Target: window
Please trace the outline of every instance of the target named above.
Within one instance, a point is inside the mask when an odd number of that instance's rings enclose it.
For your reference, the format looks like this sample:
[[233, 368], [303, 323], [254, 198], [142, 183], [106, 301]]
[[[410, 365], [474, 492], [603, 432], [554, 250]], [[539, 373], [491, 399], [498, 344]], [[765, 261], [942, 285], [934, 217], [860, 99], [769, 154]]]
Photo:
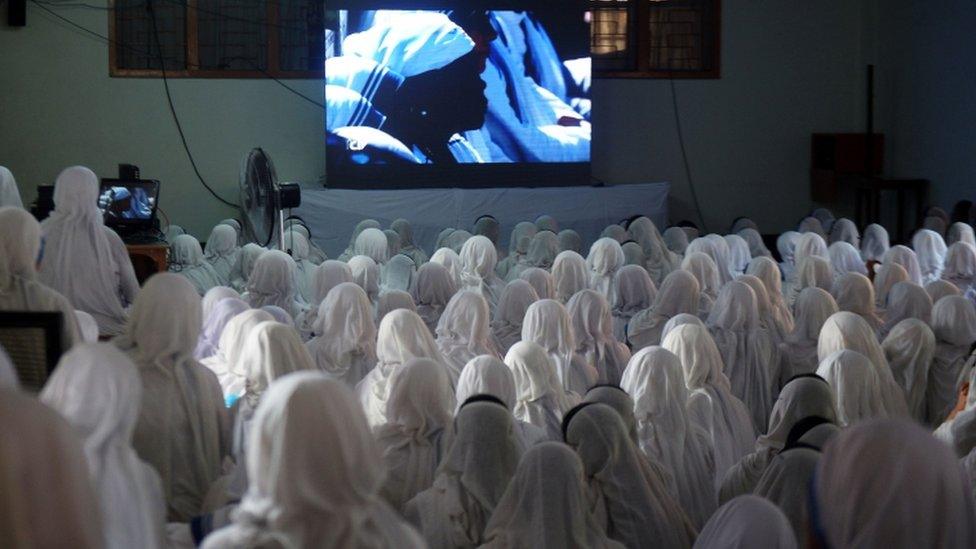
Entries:
[[109, 13], [110, 47], [110, 75], [115, 76], [161, 76], [161, 63], [167, 77], [250, 78], [321, 78], [324, 59], [323, 19], [324, 9], [322, 0], [152, 0], [111, 0]]
[[594, 75], [598, 77], [629, 78], [718, 78], [720, 74], [720, 32], [721, 0], [590, 0], [591, 42]]

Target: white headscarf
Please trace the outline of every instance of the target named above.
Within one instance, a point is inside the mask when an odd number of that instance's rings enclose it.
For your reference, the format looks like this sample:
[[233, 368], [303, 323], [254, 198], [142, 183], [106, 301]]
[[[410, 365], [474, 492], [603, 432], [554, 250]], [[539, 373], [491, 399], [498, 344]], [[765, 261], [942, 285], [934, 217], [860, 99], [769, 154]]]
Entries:
[[507, 257], [497, 265], [497, 275], [507, 280], [510, 271], [518, 265], [524, 262], [532, 237], [539, 231], [533, 222], [519, 222], [513, 229], [508, 243], [509, 253]]
[[178, 274], [186, 279], [192, 284], [199, 295], [203, 296], [212, 289], [224, 283], [212, 265], [205, 260], [203, 252], [197, 239], [189, 235], [180, 235], [174, 239], [170, 246], [170, 256], [169, 271]]
[[422, 545], [416, 536], [378, 496], [386, 474], [379, 452], [353, 395], [340, 383], [312, 371], [287, 375], [275, 383], [266, 394], [254, 417], [247, 462], [250, 488], [233, 516], [234, 524], [206, 538], [204, 547], [210, 549], [266, 547], [279, 544], [290, 547], [316, 546], [321, 547], [417, 547]]
[[398, 290], [391, 290], [381, 295], [377, 301], [376, 306], [376, 320], [378, 325], [388, 313], [398, 309], [405, 309], [416, 313], [417, 309], [410, 294], [406, 292]]
[[934, 231], [926, 229], [921, 229], [914, 234], [912, 241], [912, 247], [917, 256], [922, 275], [922, 285], [941, 278], [943, 268], [945, 263], [947, 247], [945, 242], [940, 234]]
[[202, 318], [206, 321], [216, 307], [219, 302], [227, 298], [235, 298], [240, 299], [240, 294], [233, 289], [226, 286], [215, 286], [209, 290], [203, 295], [202, 302]]
[[0, 427], [3, 431], [4, 443], [0, 445], [0, 509], [0, 547], [69, 547], [83, 549], [105, 548], [107, 541], [99, 511], [99, 495], [93, 490], [86, 458], [77, 430], [51, 409], [13, 387], [0, 387]]
[[924, 321], [913, 318], [907, 318], [894, 325], [882, 346], [896, 381], [904, 391], [910, 415], [919, 422], [925, 422], [926, 418], [925, 400], [929, 369], [936, 349], [936, 338], [932, 331]]
[[700, 252], [693, 252], [689, 250], [682, 261], [681, 269], [693, 274], [699, 282], [700, 291], [699, 316], [706, 318], [711, 310], [723, 284], [719, 270], [715, 262], [707, 254]]
[[354, 256], [357, 255], [354, 250], [355, 248], [356, 242], [361, 233], [367, 229], [372, 228], [378, 229], [382, 226], [378, 222], [372, 219], [366, 219], [361, 221], [355, 226], [351, 235], [349, 243], [345, 251], [340, 256], [337, 260], [346, 262]]
[[829, 243], [832, 244], [839, 242], [846, 242], [850, 244], [857, 250], [860, 244], [860, 235], [856, 224], [851, 220], [847, 218], [842, 218], [835, 221], [830, 228], [829, 239]]
[[386, 263], [381, 270], [381, 283], [380, 281], [381, 292], [394, 291], [410, 291], [416, 271], [416, 266], [411, 258], [403, 254], [396, 254]]
[[452, 297], [440, 318], [436, 331], [436, 343], [447, 364], [454, 372], [453, 378], [456, 380], [464, 366], [473, 358], [485, 354], [498, 356], [492, 340], [488, 304], [479, 293], [469, 290], [463, 290]]
[[765, 244], [761, 235], [756, 229], [750, 228], [745, 228], [740, 230], [737, 234], [743, 238], [747, 243], [749, 247], [751, 257], [754, 259], [760, 257], [767, 257], [771, 258], [772, 254]]
[[14, 177], [10, 170], [4, 166], [0, 166], [0, 207], [9, 206], [23, 209], [23, 203]]
[[313, 298], [312, 282], [317, 265], [309, 259], [310, 247], [308, 239], [295, 228], [286, 232], [284, 249], [291, 257], [295, 266], [295, 295], [304, 303], [310, 302]]
[[566, 426], [566, 441], [579, 455], [591, 490], [602, 500], [601, 511], [607, 513], [607, 535], [629, 547], [690, 547], [695, 534], [695, 530], [677, 501], [668, 493], [665, 480], [655, 472], [630, 439], [623, 421], [611, 407], [601, 403], [593, 403], [580, 408], [569, 419]]
[[936, 441], [924, 428], [907, 421], [877, 420], [859, 424], [838, 434], [826, 448], [816, 470], [811, 500], [816, 508], [811, 513], [818, 517], [817, 533], [823, 542], [832, 547], [876, 547], [899, 548], [932, 547], [976, 547], [976, 525], [972, 518], [976, 513], [970, 488], [963, 476], [958, 461], [948, 448]]
[[835, 279], [839, 279], [846, 274], [852, 272], [867, 276], [868, 272], [865, 263], [861, 257], [859, 251], [851, 243], [844, 241], [838, 241], [830, 245], [828, 252]]
[[640, 447], [650, 458], [662, 464], [676, 482], [679, 501], [694, 525], [699, 528], [715, 510], [717, 502], [714, 486], [715, 466], [711, 442], [707, 432], [698, 425], [689, 421], [685, 407], [688, 397], [680, 361], [674, 354], [660, 347], [653, 346], [640, 350], [631, 359], [621, 381], [621, 387], [632, 396]]
[[268, 305], [275, 305], [285, 310], [294, 318], [299, 311], [295, 299], [295, 264], [291, 257], [285, 253], [277, 250], [269, 250], [261, 255], [256, 262], [247, 284], [247, 293], [242, 297], [248, 302], [252, 308], [259, 308]]
[[560, 253], [558, 237], [552, 232], [545, 230], [537, 233], [533, 236], [525, 259], [528, 266], [544, 269], [550, 269], [557, 254]]
[[647, 272], [642, 266], [634, 265], [626, 265], [617, 272], [615, 283], [615, 292], [611, 303], [613, 319], [613, 334], [617, 341], [626, 342], [626, 336], [627, 324], [635, 315], [651, 306], [655, 298], [657, 290]]
[[822, 327], [818, 343], [818, 358], [822, 361], [835, 352], [844, 349], [855, 351], [867, 357], [874, 368], [880, 382], [878, 386], [884, 402], [884, 409], [890, 417], [907, 415], [907, 407], [903, 392], [895, 380], [875, 333], [864, 319], [855, 313], [841, 311], [831, 316]]
[[194, 359], [201, 360], [212, 356], [217, 353], [221, 336], [227, 325], [235, 316], [250, 309], [246, 303], [238, 298], [228, 297], [219, 301], [211, 310], [209, 314], [204, 315], [204, 323], [194, 353]]
[[[756, 297], [759, 322], [760, 327], [766, 330], [776, 346], [783, 341], [790, 330], [780, 322], [773, 309], [770, 300], [765, 284], [755, 275], [745, 274], [738, 277], [735, 281], [747, 284], [753, 291]], [[791, 321], [788, 326], [793, 326]]]
[[886, 335], [900, 322], [905, 319], [918, 319], [927, 324], [930, 322], [933, 304], [930, 297], [923, 287], [905, 280], [894, 285], [888, 294], [884, 325], [881, 334]]
[[586, 362], [576, 351], [576, 340], [573, 330], [571, 318], [565, 306], [554, 300], [539, 300], [529, 306], [524, 317], [522, 329], [522, 341], [532, 341], [543, 347], [548, 354], [560, 382], [565, 390], [581, 395], [597, 381], [599, 375], [594, 366]]
[[925, 287], [926, 291], [931, 297], [933, 304], [938, 302], [943, 297], [951, 295], [962, 295], [961, 290], [953, 283], [946, 280], [940, 280], [929, 283]]
[[99, 184], [97, 176], [88, 168], [77, 166], [63, 170], [55, 183], [54, 199], [55, 208], [41, 226], [45, 241], [44, 257], [40, 267], [40, 281], [63, 295], [75, 308], [89, 313], [97, 320], [102, 335], [115, 335], [121, 333], [126, 319], [121, 293], [123, 267], [117, 263], [118, 254], [112, 249], [120, 239], [110, 239], [103, 223], [103, 217], [97, 206]]
[[787, 516], [798, 540], [805, 539], [809, 528], [808, 492], [810, 483], [820, 457], [820, 451], [805, 447], [795, 447], [777, 454], [770, 462], [756, 486], [754, 494], [772, 502]]
[[731, 234], [723, 237], [728, 245], [730, 253], [730, 267], [733, 277], [743, 274], [748, 266], [751, 258], [748, 243], [741, 237], [735, 234]]
[[659, 289], [650, 307], [632, 317], [627, 327], [627, 339], [633, 349], [638, 350], [645, 347], [660, 344], [663, 336], [662, 332], [669, 319], [680, 314], [691, 314], [699, 316], [700, 285], [694, 275], [685, 270], [678, 270], [673, 272], [666, 277]]
[[950, 246], [957, 242], [964, 242], [969, 244], [972, 246], [976, 246], [976, 236], [972, 227], [972, 226], [964, 222], [954, 222], [949, 228], [947, 238], [947, 244]]
[[[390, 397], [390, 387], [391, 376], [404, 364], [414, 358], [427, 358], [439, 363], [448, 375], [452, 372], [445, 363], [431, 334], [421, 318], [415, 313], [405, 309], [397, 309], [386, 315], [379, 325], [376, 350], [377, 362], [375, 366], [357, 386], [356, 391], [366, 414], [367, 420], [372, 428], [386, 423], [387, 402]], [[455, 382], [449, 377], [452, 387]]]
[[348, 264], [335, 260], [326, 260], [315, 268], [310, 284], [311, 297], [308, 310], [300, 314], [296, 319], [296, 326], [303, 338], [308, 339], [315, 335], [313, 327], [317, 321], [318, 310], [322, 302], [333, 288], [340, 284], [354, 282], [352, 272]]
[[581, 253], [583, 246], [583, 241], [581, 236], [575, 230], [569, 229], [563, 229], [557, 235], [559, 246], [559, 251], [573, 251], [577, 253]]
[[375, 342], [377, 333], [371, 305], [364, 291], [356, 284], [345, 282], [334, 287], [320, 305], [313, 330], [317, 334], [306, 345], [319, 370], [334, 378], [342, 381], [351, 387], [355, 386], [376, 362]]
[[756, 257], [751, 261], [747, 270], [747, 274], [755, 276], [761, 281], [765, 287], [771, 313], [780, 329], [784, 334], [794, 330], [794, 319], [789, 307], [786, 302], [783, 291], [781, 274], [778, 264], [769, 257]]
[[755, 425], [763, 425], [772, 408], [775, 385], [772, 367], [778, 364], [779, 359], [778, 350], [769, 332], [760, 326], [756, 295], [748, 284], [733, 280], [724, 286], [707, 320], [707, 325], [724, 361], [724, 372], [730, 381], [732, 393], [741, 399], [749, 408]]
[[374, 260], [367, 256], [361, 255], [357, 255], [348, 260], [348, 262], [354, 282], [364, 290], [372, 303], [375, 303], [379, 296], [380, 268]]
[[0, 291], [0, 311], [15, 311], [60, 312], [62, 316], [62, 343], [67, 349], [81, 338], [74, 308], [65, 297], [37, 280], [36, 263], [41, 246], [41, 225], [25, 210], [11, 206], [0, 207]]
[[668, 249], [672, 252], [679, 255], [683, 255], [689, 243], [688, 235], [681, 227], [673, 226], [666, 229], [662, 235]]
[[886, 266], [882, 265], [877, 268], [877, 273], [874, 279], [873, 284], [875, 291], [875, 304], [877, 310], [883, 310], [887, 304], [888, 298], [888, 294], [895, 285], [901, 282], [911, 282], [907, 272], [901, 265], [895, 264], [890, 264]]
[[414, 277], [413, 286], [410, 290], [419, 314], [433, 334], [438, 322], [446, 306], [457, 290], [455, 279], [446, 267], [438, 263], [430, 262], [421, 266]]
[[133, 446], [141, 458], [151, 464], [160, 475], [167, 504], [167, 521], [186, 521], [200, 513], [203, 499], [210, 485], [220, 474], [223, 451], [226, 447], [226, 420], [220, 386], [216, 376], [191, 358], [202, 326], [200, 298], [184, 278], [169, 272], [150, 277], [136, 300], [124, 333], [114, 343], [129, 355], [138, 368], [143, 384], [143, 401], [133, 440]]
[[865, 419], [888, 416], [881, 390], [881, 381], [869, 359], [859, 352], [843, 349], [828, 355], [819, 365], [816, 374], [826, 380], [835, 391], [840, 424], [846, 426]]
[[342, 43], [343, 54], [369, 58], [406, 78], [445, 67], [474, 49], [475, 45], [462, 28], [452, 22], [445, 14], [433, 12], [387, 12], [379, 11], [375, 14], [373, 25], [365, 31], [349, 35]]
[[644, 267], [646, 260], [643, 251], [640, 246], [640, 245], [633, 241], [629, 241], [622, 244], [621, 248], [624, 254], [625, 262], [625, 266], [630, 265], [634, 265]]
[[810, 377], [801, 377], [788, 382], [783, 388], [769, 416], [766, 432], [756, 440], [755, 451], [744, 457], [726, 474], [720, 494], [720, 501], [726, 501], [734, 497], [752, 492], [773, 456], [777, 454], [785, 447], [788, 436], [798, 422], [809, 417], [819, 417], [836, 424], [839, 419], [834, 393], [830, 385], [823, 380]]
[[833, 283], [833, 275], [829, 261], [819, 256], [815, 256], [806, 258], [797, 264], [794, 274], [794, 278], [789, 283], [789, 288], [787, 298], [787, 302], [792, 306], [798, 297], [800, 292], [807, 288], [812, 287], [820, 288], [828, 291], [832, 289]]
[[561, 436], [561, 422], [563, 414], [576, 404], [578, 397], [565, 391], [559, 381], [554, 368], [545, 350], [537, 344], [529, 341], [522, 341], [514, 345], [505, 356], [505, 363], [511, 370], [514, 377], [516, 393], [516, 401], [513, 412], [517, 419], [544, 429], [551, 440], [558, 440]]
[[589, 278], [586, 260], [580, 255], [573, 251], [564, 251], [557, 255], [552, 268], [555, 298], [565, 304], [576, 292], [589, 287]]
[[882, 226], [878, 224], [871, 224], [866, 227], [861, 241], [860, 250], [862, 258], [865, 262], [870, 261], [882, 261], [884, 256], [890, 247], [889, 240], [889, 236], [886, 229]]
[[719, 486], [727, 470], [745, 455], [752, 451], [755, 439], [755, 430], [748, 408], [732, 394], [729, 380], [722, 372], [722, 360], [714, 341], [706, 328], [692, 324], [676, 327], [665, 339], [662, 346], [676, 355], [681, 362], [686, 387], [690, 390], [687, 406], [690, 419], [708, 432], [714, 450], [715, 462], [716, 488]]
[[497, 506], [485, 530], [485, 549], [541, 548], [546, 547], [572, 549], [616, 549], [624, 546], [608, 538], [604, 527], [591, 512], [584, 475], [584, 467], [576, 453], [563, 443], [547, 442], [533, 447], [523, 457], [512, 480]]
[[882, 269], [892, 264], [897, 264], [903, 267], [906, 271], [910, 280], [918, 284], [922, 285], [923, 278], [919, 260], [915, 252], [911, 249], [902, 245], [897, 245], [892, 247], [884, 254], [882, 262]]
[[826, 215], [816, 216], [809, 216], [802, 219], [798, 226], [797, 231], [803, 234], [815, 234], [822, 238], [826, 238], [826, 232], [827, 228], [824, 222], [829, 225], [833, 220], [833, 216], [825, 208]]
[[613, 321], [606, 298], [601, 294], [593, 290], [583, 290], [572, 297], [567, 306], [572, 322], [576, 351], [597, 374], [597, 383], [618, 385], [623, 372], [630, 357], [630, 352], [624, 344], [617, 341], [613, 336]]
[[491, 330], [500, 353], [506, 353], [516, 343], [521, 340], [522, 334], [523, 320], [529, 307], [539, 299], [538, 295], [530, 284], [523, 280], [515, 280], [505, 286], [491, 322]]
[[97, 323], [91, 315], [83, 311], [75, 310], [74, 312], [74, 316], [77, 322], [80, 337], [78, 342], [94, 343], [98, 342], [99, 335]]
[[795, 250], [800, 234], [794, 231], [788, 231], [781, 234], [777, 239], [776, 247], [781, 258], [780, 268], [785, 279], [789, 280], [793, 277], [793, 273], [796, 265], [795, 256]]
[[384, 460], [389, 474], [383, 489], [384, 496], [394, 508], [402, 511], [408, 501], [432, 485], [435, 472], [450, 443], [448, 430], [455, 405], [454, 393], [442, 365], [429, 359], [417, 358], [408, 361], [392, 375], [391, 388], [386, 410], [387, 422], [377, 427], [375, 431], [378, 442], [383, 449]]
[[165, 505], [159, 478], [153, 469], [139, 458], [130, 444], [139, 414], [143, 388], [136, 368], [125, 354], [109, 344], [83, 344], [63, 356], [40, 396], [40, 400], [62, 414], [75, 429], [82, 441], [91, 481], [100, 502], [100, 514], [107, 547], [123, 549], [133, 547], [155, 548], [164, 546]]
[[943, 420], [955, 404], [958, 394], [959, 376], [969, 353], [970, 346], [976, 339], [976, 308], [970, 300], [960, 296], [948, 296], [939, 300], [932, 309], [932, 328], [937, 342], [935, 354], [930, 370], [926, 397], [929, 423], [937, 425]]
[[250, 335], [251, 330], [260, 323], [273, 320], [272, 314], [259, 309], [252, 309], [240, 313], [231, 318], [220, 335], [215, 354], [202, 360], [201, 363], [208, 368], [216, 375], [221, 387], [225, 398], [240, 396], [244, 391], [244, 371], [237, 366], [240, 359], [242, 350]]
[[499, 299], [504, 283], [495, 273], [495, 268], [497, 261], [497, 253], [493, 244], [487, 237], [478, 235], [472, 237], [465, 242], [460, 253], [461, 264], [462, 268], [460, 274], [461, 283], [458, 289], [469, 289], [479, 292], [488, 303], [489, 309], [493, 310]]
[[745, 549], [761, 547], [771, 549], [798, 549], [797, 540], [789, 520], [780, 509], [766, 499], [752, 495], [743, 495], [729, 501], [719, 508], [702, 530], [693, 546], [697, 549]]
[[834, 283], [831, 292], [837, 303], [839, 310], [855, 313], [860, 316], [875, 330], [876, 334], [880, 333], [884, 321], [875, 313], [875, 298], [873, 285], [866, 276], [856, 273], [847, 273], [841, 277]]
[[453, 441], [438, 470], [432, 487], [420, 493], [406, 505], [405, 516], [417, 525], [430, 545], [434, 547], [476, 547], [484, 541], [484, 529], [516, 470], [520, 453], [512, 415], [503, 407], [491, 402], [475, 402], [461, 408], [454, 422]]
[[591, 247], [586, 262], [589, 272], [589, 288], [600, 292], [610, 299], [613, 294], [613, 282], [616, 271], [624, 265], [624, 255], [619, 243], [615, 240], [608, 238], [600, 238]]
[[800, 294], [795, 305], [796, 312], [794, 329], [780, 345], [781, 367], [779, 381], [781, 385], [794, 376], [814, 372], [820, 362], [817, 349], [820, 332], [826, 320], [838, 311], [837, 304], [828, 292], [819, 288], [806, 288]]
[[369, 257], [378, 264], [384, 264], [388, 258], [387, 239], [383, 231], [377, 228], [366, 228], [356, 237], [353, 249], [353, 256], [365, 256]]
[[241, 249], [238, 259], [239, 265], [235, 268], [236, 278], [231, 282], [231, 286], [237, 291], [241, 292], [245, 291], [248, 280], [253, 270], [254, 265], [259, 257], [265, 252], [264, 248], [255, 243], [247, 243]]
[[400, 252], [412, 258], [417, 266], [422, 265], [427, 262], [428, 257], [425, 251], [414, 243], [412, 225], [405, 219], [396, 219], [391, 225], [391, 229], [398, 233], [400, 240]]
[[949, 247], [945, 261], [945, 267], [942, 273], [942, 278], [954, 284], [964, 294], [969, 292], [976, 287], [976, 247], [965, 242], [956, 242]]
[[657, 284], [661, 283], [668, 274], [678, 268], [679, 258], [669, 250], [667, 245], [654, 223], [649, 218], [642, 216], [630, 222], [628, 229], [629, 234], [643, 249], [645, 260], [644, 266], [647, 270], [653, 281]]
[[221, 284], [229, 284], [234, 278], [234, 268], [238, 264], [240, 249], [237, 245], [238, 238], [237, 231], [231, 226], [224, 224], [218, 224], [212, 230], [206, 244], [205, 251], [205, 258], [217, 272]]

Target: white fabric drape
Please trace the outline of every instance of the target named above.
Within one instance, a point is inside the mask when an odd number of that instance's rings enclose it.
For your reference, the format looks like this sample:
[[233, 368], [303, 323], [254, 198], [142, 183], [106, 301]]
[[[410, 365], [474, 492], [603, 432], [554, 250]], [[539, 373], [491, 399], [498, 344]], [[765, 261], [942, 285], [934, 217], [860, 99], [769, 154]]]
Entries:
[[203, 251], [195, 237], [188, 235], [180, 235], [175, 238], [170, 246], [170, 253], [169, 272], [176, 273], [185, 278], [193, 285], [197, 293], [201, 296], [224, 283], [219, 275], [210, 263], [206, 261]]
[[661, 345], [663, 328], [671, 318], [680, 314], [688, 314], [699, 316], [700, 286], [695, 276], [685, 270], [677, 270], [668, 275], [660, 287], [650, 307], [633, 316], [627, 327], [627, 340], [633, 349], [637, 350], [654, 345]]
[[381, 294], [375, 305], [377, 325], [389, 313], [398, 309], [405, 309], [416, 313], [417, 309], [410, 294], [406, 292], [397, 290], [392, 290], [385, 293]]
[[8, 206], [23, 209], [23, 203], [14, 177], [11, 171], [4, 166], [0, 166], [0, 207]]
[[911, 249], [902, 245], [897, 245], [890, 248], [884, 255], [882, 261], [882, 270], [889, 265], [896, 264], [904, 268], [910, 280], [920, 285], [924, 284], [919, 260], [915, 252]]
[[456, 280], [447, 268], [439, 263], [430, 262], [422, 265], [416, 274], [413, 286], [410, 291], [420, 316], [433, 334], [435, 331], [440, 318], [446, 306], [457, 290]]
[[416, 267], [412, 259], [405, 255], [401, 254], [396, 254], [386, 263], [381, 270], [381, 274], [380, 289], [381, 293], [391, 291], [409, 291], [413, 284], [413, 280], [416, 274]]
[[375, 304], [378, 301], [380, 293], [380, 267], [372, 258], [362, 255], [357, 255], [348, 260], [348, 265], [350, 269], [354, 282], [358, 285], [365, 291], [371, 302]]
[[810, 448], [799, 447], [786, 450], [776, 455], [770, 462], [755, 488], [754, 494], [775, 504], [786, 516], [790, 522], [797, 540], [804, 540], [810, 527], [808, 499], [809, 485], [820, 457], [820, 452]]
[[597, 382], [599, 375], [594, 366], [588, 363], [576, 350], [576, 339], [573, 332], [572, 321], [565, 306], [554, 300], [539, 300], [529, 306], [524, 317], [522, 329], [522, 341], [531, 341], [541, 346], [547, 352], [558, 379], [564, 389], [582, 395]]
[[233, 516], [232, 525], [209, 536], [204, 543], [204, 549], [257, 548], [273, 546], [338, 548], [345, 547], [423, 547], [422, 541], [378, 495], [386, 475], [380, 454], [354, 396], [340, 383], [313, 372], [301, 372], [284, 377], [270, 388], [255, 415], [247, 462], [250, 488]]
[[[44, 257], [40, 264], [39, 278], [42, 283], [63, 295], [75, 308], [90, 313], [99, 324], [101, 335], [116, 335], [122, 332], [126, 317], [122, 299], [123, 277], [134, 276], [131, 265], [120, 265], [116, 258], [127, 255], [120, 238], [110, 239], [97, 203], [99, 185], [97, 176], [88, 168], [77, 166], [63, 170], [55, 182], [54, 200], [55, 208], [41, 226], [45, 241]], [[115, 251], [122, 246], [121, 254]]]
[[529, 282], [535, 290], [540, 299], [555, 299], [555, 293], [554, 289], [555, 283], [551, 274], [545, 270], [537, 267], [532, 267], [525, 270], [519, 275], [519, 279]]
[[236, 276], [234, 270], [239, 264], [240, 249], [237, 245], [238, 239], [237, 231], [233, 227], [223, 224], [218, 224], [212, 230], [205, 245], [205, 258], [217, 273], [221, 284], [228, 285]]
[[830, 245], [828, 252], [831, 265], [833, 269], [835, 280], [840, 278], [846, 274], [852, 272], [867, 276], [868, 272], [864, 261], [861, 257], [860, 252], [851, 243], [844, 241], [840, 241]]
[[761, 547], [771, 549], [797, 549], [798, 543], [788, 518], [772, 503], [761, 497], [750, 495], [744, 495], [731, 500], [718, 509], [702, 530], [693, 546], [697, 549], [744, 549]]
[[497, 259], [497, 253], [494, 246], [490, 240], [483, 236], [473, 236], [465, 242], [459, 255], [461, 261], [460, 282], [459, 289], [468, 289], [473, 290], [481, 294], [487, 302], [490, 310], [494, 310], [505, 283], [496, 275], [495, 270]]
[[698, 313], [701, 318], [707, 318], [715, 302], [722, 287], [720, 272], [715, 262], [707, 254], [700, 252], [692, 252], [685, 255], [680, 268], [694, 275], [699, 284], [700, 292], [699, 308]]
[[277, 250], [269, 250], [261, 255], [256, 262], [247, 283], [247, 292], [241, 297], [253, 308], [259, 308], [269, 304], [283, 308], [293, 319], [301, 310], [296, 300], [295, 275], [295, 264], [291, 257], [285, 253]]
[[201, 364], [208, 368], [216, 375], [225, 399], [235, 399], [243, 393], [245, 380], [244, 371], [238, 367], [243, 347], [249, 338], [251, 330], [261, 322], [272, 321], [273, 317], [268, 312], [256, 309], [240, 312], [230, 319], [222, 332], [218, 341], [216, 352], [211, 356], [202, 360]]
[[425, 251], [414, 242], [413, 229], [409, 221], [401, 218], [393, 221], [390, 228], [396, 231], [400, 238], [400, 253], [407, 255], [412, 259], [417, 266], [422, 265], [428, 261], [428, 257]]
[[505, 356], [505, 363], [511, 370], [514, 377], [516, 393], [516, 400], [513, 411], [516, 418], [545, 430], [550, 440], [559, 440], [561, 436], [561, 423], [563, 414], [578, 402], [578, 396], [565, 391], [559, 381], [554, 368], [545, 350], [537, 344], [530, 341], [522, 341], [514, 345]]
[[655, 284], [660, 284], [667, 275], [678, 268], [680, 260], [676, 254], [671, 252], [653, 221], [647, 217], [641, 216], [631, 222], [628, 227], [628, 235], [640, 245], [643, 251], [645, 259], [644, 267], [648, 272]]
[[613, 283], [615, 274], [624, 264], [624, 256], [620, 244], [615, 240], [608, 238], [602, 238], [593, 243], [586, 259], [589, 275], [589, 288], [600, 292], [608, 299], [612, 298], [614, 290]]
[[828, 355], [820, 364], [816, 373], [828, 382], [835, 392], [840, 424], [846, 426], [865, 419], [888, 416], [882, 392], [882, 383], [870, 360], [859, 352], [843, 349]]
[[352, 388], [356, 385], [376, 363], [376, 325], [374, 321], [372, 308], [364, 291], [356, 283], [344, 282], [334, 287], [320, 304], [313, 330], [316, 335], [306, 345], [318, 368], [332, 378], [342, 381]]
[[586, 261], [580, 254], [572, 251], [563, 251], [555, 258], [552, 269], [555, 299], [565, 304], [577, 292], [589, 287], [589, 276]]
[[618, 342], [627, 342], [627, 325], [635, 315], [652, 306], [657, 290], [647, 272], [643, 267], [635, 265], [626, 265], [617, 272], [615, 283], [615, 292], [611, 304], [613, 320], [613, 335]]
[[819, 288], [806, 288], [800, 294], [795, 305], [795, 322], [794, 329], [780, 345], [781, 363], [779, 381], [780, 385], [797, 375], [815, 372], [820, 362], [817, 350], [820, 332], [826, 320], [838, 311], [837, 304], [828, 292]]
[[838, 242], [845, 242], [851, 244], [857, 250], [860, 245], [860, 235], [856, 224], [851, 220], [847, 218], [840, 218], [833, 223], [830, 229], [828, 241], [831, 245]]
[[876, 224], [871, 224], [866, 227], [861, 241], [860, 250], [862, 258], [865, 262], [872, 261], [882, 261], [884, 256], [890, 247], [889, 240], [889, 236], [886, 229], [880, 225]]
[[540, 299], [533, 287], [527, 282], [523, 280], [516, 280], [507, 284], [501, 295], [498, 305], [494, 313], [491, 324], [492, 333], [499, 352], [504, 355], [516, 343], [521, 340], [523, 321], [526, 312], [531, 305]]
[[923, 424], [926, 420], [925, 399], [930, 367], [936, 350], [936, 337], [927, 324], [921, 320], [909, 317], [895, 325], [883, 342], [882, 346], [896, 381], [903, 390], [910, 415], [917, 421]]
[[612, 336], [613, 322], [606, 298], [601, 294], [592, 290], [585, 290], [576, 294], [569, 302], [567, 306], [572, 322], [576, 351], [597, 374], [597, 383], [617, 385], [630, 358], [630, 350]]
[[488, 304], [479, 293], [469, 290], [464, 290], [454, 295], [441, 316], [436, 331], [436, 342], [439, 350], [446, 363], [453, 372], [453, 379], [457, 379], [465, 365], [475, 357], [486, 354], [495, 356], [499, 355], [492, 341]]
[[976, 248], [966, 242], [957, 242], [950, 246], [946, 255], [944, 269], [942, 273], [942, 279], [952, 283], [965, 295], [971, 295], [976, 287]]
[[316, 335], [313, 327], [317, 321], [318, 310], [322, 302], [333, 288], [340, 284], [353, 282], [352, 271], [346, 263], [334, 260], [325, 260], [314, 269], [310, 285], [311, 297], [308, 303], [310, 308], [296, 317], [296, 326], [303, 338], [307, 340]]
[[922, 276], [922, 285], [941, 278], [946, 256], [947, 246], [940, 233], [927, 229], [923, 229], [916, 232], [912, 240], [912, 247], [917, 257]]
[[90, 478], [100, 503], [99, 507], [106, 547], [124, 549], [132, 547], [160, 548], [164, 546], [165, 503], [159, 478], [155, 471], [138, 457], [131, 444], [143, 394], [138, 371], [127, 356], [113, 346], [106, 344], [85, 344], [77, 347], [63, 356], [40, 396], [40, 400], [60, 413], [75, 429], [82, 441]]
[[932, 311], [932, 329], [936, 338], [936, 349], [929, 373], [929, 379], [926, 394], [928, 413], [928, 422], [933, 425], [941, 423], [955, 404], [958, 392], [959, 377], [969, 353], [970, 347], [976, 339], [976, 308], [971, 301], [959, 296], [947, 296], [936, 303]]
[[931, 321], [932, 300], [923, 287], [905, 280], [894, 285], [888, 294], [884, 317], [884, 323], [881, 332], [885, 337], [900, 321], [907, 319], [918, 319], [927, 324]]
[[228, 323], [239, 314], [249, 310], [248, 304], [237, 298], [229, 297], [219, 300], [209, 313], [204, 315], [204, 324], [194, 352], [194, 359], [201, 360], [217, 354], [220, 339]]
[[386, 236], [383, 231], [377, 228], [366, 228], [356, 237], [353, 249], [353, 256], [357, 256], [361, 255], [369, 257], [378, 264], [383, 264], [388, 260], [389, 256]]
[[837, 303], [839, 310], [857, 314], [868, 323], [878, 336], [884, 323], [875, 310], [875, 298], [873, 285], [866, 276], [856, 273], [847, 273], [838, 279], [832, 287], [831, 292]]

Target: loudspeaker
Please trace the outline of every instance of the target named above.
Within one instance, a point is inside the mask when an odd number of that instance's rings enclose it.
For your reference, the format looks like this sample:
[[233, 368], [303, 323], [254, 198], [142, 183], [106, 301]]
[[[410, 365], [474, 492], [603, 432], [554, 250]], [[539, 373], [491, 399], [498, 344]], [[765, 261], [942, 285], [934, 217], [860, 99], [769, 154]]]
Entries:
[[7, 20], [9, 26], [14, 27], [22, 27], [26, 26], [26, 0], [7, 0], [8, 7]]

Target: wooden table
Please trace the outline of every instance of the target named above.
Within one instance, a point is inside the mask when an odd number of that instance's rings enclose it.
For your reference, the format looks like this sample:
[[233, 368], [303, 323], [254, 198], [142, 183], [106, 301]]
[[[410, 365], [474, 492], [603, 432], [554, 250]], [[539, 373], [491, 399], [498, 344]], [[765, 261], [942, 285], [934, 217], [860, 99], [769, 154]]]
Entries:
[[141, 285], [147, 279], [154, 274], [167, 271], [168, 267], [169, 246], [165, 243], [155, 243], [153, 244], [127, 244], [126, 247], [138, 280]]

